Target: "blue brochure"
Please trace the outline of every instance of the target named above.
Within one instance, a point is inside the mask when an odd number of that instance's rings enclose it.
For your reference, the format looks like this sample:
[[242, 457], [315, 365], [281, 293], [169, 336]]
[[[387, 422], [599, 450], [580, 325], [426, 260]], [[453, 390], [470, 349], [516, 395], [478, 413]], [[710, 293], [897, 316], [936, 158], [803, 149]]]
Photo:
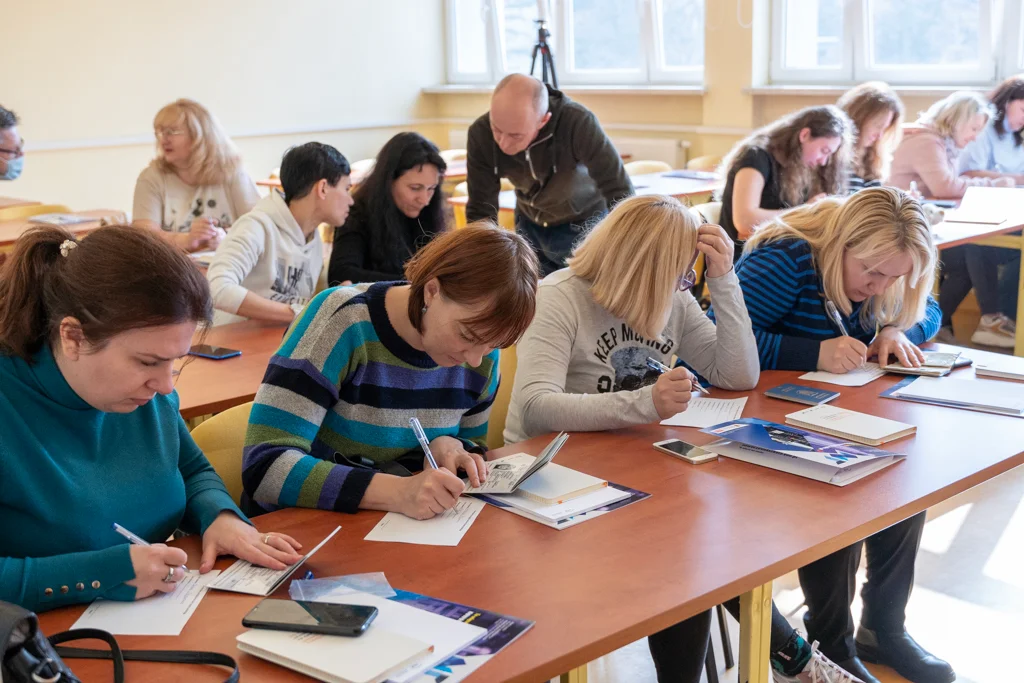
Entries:
[[826, 403], [841, 395], [839, 392], [813, 388], [801, 385], [787, 383], [770, 389], [764, 392], [766, 396], [795, 402], [808, 405], [818, 405]]

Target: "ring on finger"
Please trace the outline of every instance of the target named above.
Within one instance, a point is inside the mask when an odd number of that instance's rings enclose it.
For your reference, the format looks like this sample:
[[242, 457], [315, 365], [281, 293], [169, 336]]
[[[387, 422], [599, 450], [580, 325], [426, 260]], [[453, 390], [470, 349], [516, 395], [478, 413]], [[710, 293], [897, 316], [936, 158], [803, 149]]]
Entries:
[[168, 572], [166, 576], [161, 580], [165, 583], [171, 583], [175, 582], [175, 578], [174, 573], [176, 568], [173, 566], [168, 566]]
[[269, 545], [270, 537], [271, 539], [271, 534], [269, 533], [265, 533], [261, 538], [262, 543], [265, 545]]

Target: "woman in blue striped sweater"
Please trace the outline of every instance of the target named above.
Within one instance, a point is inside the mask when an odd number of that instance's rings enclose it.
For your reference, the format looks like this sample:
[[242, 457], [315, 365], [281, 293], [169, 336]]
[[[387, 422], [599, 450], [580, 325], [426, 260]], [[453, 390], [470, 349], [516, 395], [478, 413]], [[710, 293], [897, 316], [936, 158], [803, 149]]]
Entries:
[[[937, 257], [929, 226], [919, 203], [901, 190], [885, 187], [867, 188], [845, 199], [829, 199], [785, 213], [748, 240], [737, 273], [754, 331], [762, 369], [851, 371], [875, 355], [882, 364], [892, 356], [905, 365], [919, 366], [924, 356], [916, 346], [936, 335], [942, 315], [931, 295]], [[948, 683], [956, 678], [951, 667], [919, 646], [904, 630], [905, 608], [913, 585], [914, 565], [925, 521], [924, 512], [800, 569], [800, 579], [808, 607], [805, 619], [809, 640], [819, 641], [822, 653], [867, 683], [876, 681], [859, 660], [886, 664], [914, 683]], [[850, 606], [854, 598], [855, 578], [863, 546], [867, 553], [867, 581], [862, 590], [863, 612], [856, 638]], [[829, 300], [837, 307], [840, 321], [828, 318], [825, 305]]]

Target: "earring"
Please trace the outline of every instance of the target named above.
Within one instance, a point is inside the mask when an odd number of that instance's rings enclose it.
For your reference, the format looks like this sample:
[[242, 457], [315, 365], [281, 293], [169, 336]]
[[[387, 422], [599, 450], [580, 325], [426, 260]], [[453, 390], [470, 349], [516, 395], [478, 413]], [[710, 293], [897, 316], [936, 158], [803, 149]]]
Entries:
[[427, 311], [427, 307], [425, 304], [421, 309], [421, 314], [425, 314]]

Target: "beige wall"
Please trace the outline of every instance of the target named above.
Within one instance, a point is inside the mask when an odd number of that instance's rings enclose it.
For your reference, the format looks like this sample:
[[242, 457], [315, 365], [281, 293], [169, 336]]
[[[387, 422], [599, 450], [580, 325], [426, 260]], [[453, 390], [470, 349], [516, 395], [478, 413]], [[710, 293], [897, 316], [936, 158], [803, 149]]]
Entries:
[[[98, 207], [130, 209], [135, 177], [153, 155], [152, 117], [161, 106], [178, 97], [193, 97], [212, 110], [235, 140], [253, 177], [266, 177], [289, 145], [315, 139], [337, 146], [351, 160], [372, 156], [384, 141], [411, 120], [431, 121], [435, 114], [419, 89], [444, 81], [443, 0], [307, 0], [285, 3], [269, 0], [180, 0], [172, 4], [133, 0], [34, 0], [10, 3], [4, 10], [5, 32], [4, 53], [20, 57], [16, 69], [12, 60], [0, 76], [0, 103], [17, 111], [23, 121], [21, 132], [29, 144], [23, 179], [0, 184], [0, 194], [68, 204], [77, 209]], [[445, 137], [443, 128], [426, 123], [415, 127], [431, 137]]]

